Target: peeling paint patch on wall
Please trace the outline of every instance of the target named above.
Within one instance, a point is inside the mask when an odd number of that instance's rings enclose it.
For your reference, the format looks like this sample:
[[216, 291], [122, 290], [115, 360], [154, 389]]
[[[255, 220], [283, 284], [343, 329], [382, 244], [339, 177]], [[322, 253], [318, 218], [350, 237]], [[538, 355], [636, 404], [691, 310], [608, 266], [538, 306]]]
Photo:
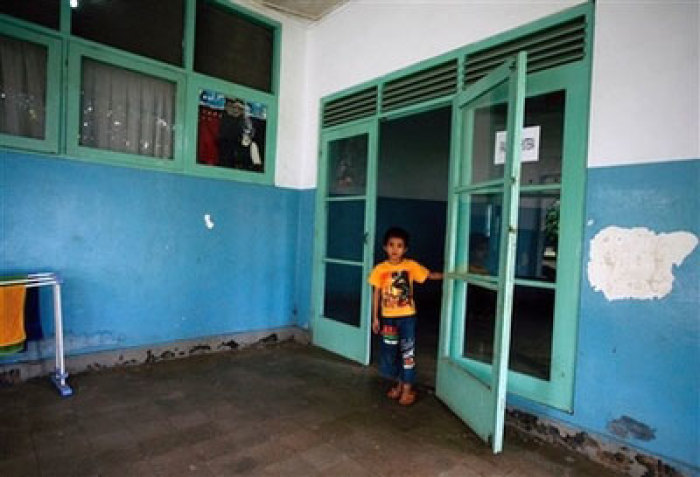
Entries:
[[672, 266], [679, 266], [698, 244], [698, 239], [694, 234], [683, 231], [658, 234], [644, 227], [626, 228], [611, 226], [603, 229], [591, 240], [588, 267], [588, 279], [594, 290], [601, 291], [608, 300], [631, 299], [647, 299], [662, 298], [671, 292], [674, 279]]

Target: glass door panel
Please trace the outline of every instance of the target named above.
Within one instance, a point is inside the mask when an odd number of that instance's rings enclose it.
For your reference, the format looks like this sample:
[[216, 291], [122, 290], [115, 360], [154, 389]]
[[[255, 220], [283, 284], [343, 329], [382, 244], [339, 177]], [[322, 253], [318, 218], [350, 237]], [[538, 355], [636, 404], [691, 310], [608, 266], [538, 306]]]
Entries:
[[326, 264], [323, 316], [330, 319], [356, 327], [360, 327], [361, 319], [361, 293], [364, 283], [361, 267], [330, 263]]
[[516, 275], [517, 279], [536, 280], [552, 283], [556, 283], [556, 267], [558, 247], [559, 223], [559, 190], [537, 193], [521, 191], [519, 208], [517, 248], [516, 255]]
[[510, 352], [509, 368], [514, 371], [538, 378], [546, 381], [550, 379], [552, 342], [553, 332], [554, 304], [555, 290], [551, 289], [515, 285], [512, 319], [512, 336]]
[[497, 305], [497, 291], [467, 283], [465, 303], [464, 334], [464, 344], [462, 352], [463, 357], [476, 360], [490, 364], [493, 359], [493, 347]]
[[559, 90], [526, 98], [525, 105], [525, 121], [522, 141], [521, 170], [521, 188], [533, 185], [557, 184], [561, 182], [565, 109], [566, 94], [564, 90]]
[[352, 195], [365, 195], [367, 186], [367, 176], [369, 136], [364, 134], [336, 140], [331, 142], [328, 147], [328, 178], [329, 196]]
[[474, 194], [461, 196], [459, 206], [459, 235], [468, 239], [468, 246], [457, 251], [456, 268], [464, 273], [493, 277], [497, 276], [499, 265], [499, 251], [501, 234], [502, 212], [502, 194], [488, 193], [486, 194]]
[[327, 205], [327, 229], [326, 256], [330, 258], [362, 262], [364, 250], [365, 225], [365, 200], [342, 201], [338, 202], [330, 201]]
[[[509, 369], [544, 380], [549, 380], [550, 376], [552, 339], [553, 333], [554, 290], [522, 286], [516, 286], [514, 292], [512, 316], [512, 337], [510, 346]], [[493, 347], [496, 319], [497, 291], [467, 284], [464, 341], [462, 356], [489, 365], [493, 362]], [[488, 381], [488, 373], [476, 372], [477, 376], [484, 381]]]
[[508, 105], [504, 102], [493, 104], [498, 97], [503, 101], [504, 93], [504, 88], [500, 86], [479, 99], [480, 102], [485, 102], [489, 105], [476, 108], [473, 112], [473, 128], [471, 150], [472, 162], [464, 165], [471, 169], [470, 184], [475, 184], [503, 178], [504, 172], [506, 122], [508, 111]]

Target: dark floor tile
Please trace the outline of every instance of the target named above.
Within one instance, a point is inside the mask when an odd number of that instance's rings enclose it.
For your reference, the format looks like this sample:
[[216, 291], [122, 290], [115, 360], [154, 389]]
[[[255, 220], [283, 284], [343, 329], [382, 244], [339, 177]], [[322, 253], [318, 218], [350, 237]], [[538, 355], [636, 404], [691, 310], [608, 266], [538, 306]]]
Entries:
[[175, 449], [150, 459], [150, 463], [157, 475], [165, 477], [190, 476], [193, 477], [210, 477], [214, 475], [206, 463], [205, 459], [194, 451], [194, 449]]
[[39, 465], [35, 455], [31, 454], [24, 454], [24, 455], [12, 457], [12, 458], [0, 460], [0, 476], [14, 476], [33, 477], [41, 475]]
[[316, 348], [291, 343], [272, 347], [247, 349], [141, 366], [86, 373], [72, 377], [76, 392], [73, 397], [61, 400], [45, 378], [0, 390], [0, 408], [7, 410], [0, 422], [0, 476], [53, 476], [223, 476], [248, 475], [262, 476], [485, 477], [610, 477], [616, 474], [567, 451], [507, 434], [504, 453], [496, 456], [426, 388], [420, 388], [418, 403], [406, 409], [384, 396], [383, 384], [373, 369], [356, 365]]
[[350, 477], [343, 474], [332, 474], [320, 471], [298, 455], [294, 455], [286, 459], [266, 466], [259, 470], [259, 475], [263, 476], [276, 477], [316, 477], [336, 475], [337, 476]]
[[30, 434], [26, 431], [0, 431], [0, 462], [20, 457], [31, 456], [33, 459], [34, 451], [34, 444]]

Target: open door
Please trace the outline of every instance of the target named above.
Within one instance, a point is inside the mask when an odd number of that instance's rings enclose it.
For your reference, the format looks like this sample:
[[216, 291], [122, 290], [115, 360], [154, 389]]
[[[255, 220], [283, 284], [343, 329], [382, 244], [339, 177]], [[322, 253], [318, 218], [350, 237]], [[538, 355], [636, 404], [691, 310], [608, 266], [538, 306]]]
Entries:
[[360, 124], [336, 129], [322, 134], [321, 157], [319, 171], [315, 239], [315, 250], [313, 295], [314, 299], [312, 334], [314, 344], [363, 364], [369, 364], [370, 354], [370, 297], [367, 279], [371, 267], [376, 201], [377, 121], [370, 121]]
[[[453, 108], [453, 152], [451, 160], [445, 280], [436, 388], [437, 395], [485, 441], [489, 442], [495, 454], [502, 450], [514, 281], [520, 166], [520, 147], [523, 124], [526, 72], [526, 52], [502, 65], [457, 96]], [[484, 341], [471, 339], [481, 329], [493, 329], [493, 348], [486, 350], [482, 349]]]

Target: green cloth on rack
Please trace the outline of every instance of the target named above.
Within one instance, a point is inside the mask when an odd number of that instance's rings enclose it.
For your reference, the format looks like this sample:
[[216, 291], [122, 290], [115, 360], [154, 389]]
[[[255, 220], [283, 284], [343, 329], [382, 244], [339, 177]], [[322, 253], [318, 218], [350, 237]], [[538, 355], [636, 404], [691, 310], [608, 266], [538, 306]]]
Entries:
[[24, 349], [24, 342], [20, 343], [8, 346], [0, 346], [0, 356], [5, 356], [15, 354], [23, 351]]

